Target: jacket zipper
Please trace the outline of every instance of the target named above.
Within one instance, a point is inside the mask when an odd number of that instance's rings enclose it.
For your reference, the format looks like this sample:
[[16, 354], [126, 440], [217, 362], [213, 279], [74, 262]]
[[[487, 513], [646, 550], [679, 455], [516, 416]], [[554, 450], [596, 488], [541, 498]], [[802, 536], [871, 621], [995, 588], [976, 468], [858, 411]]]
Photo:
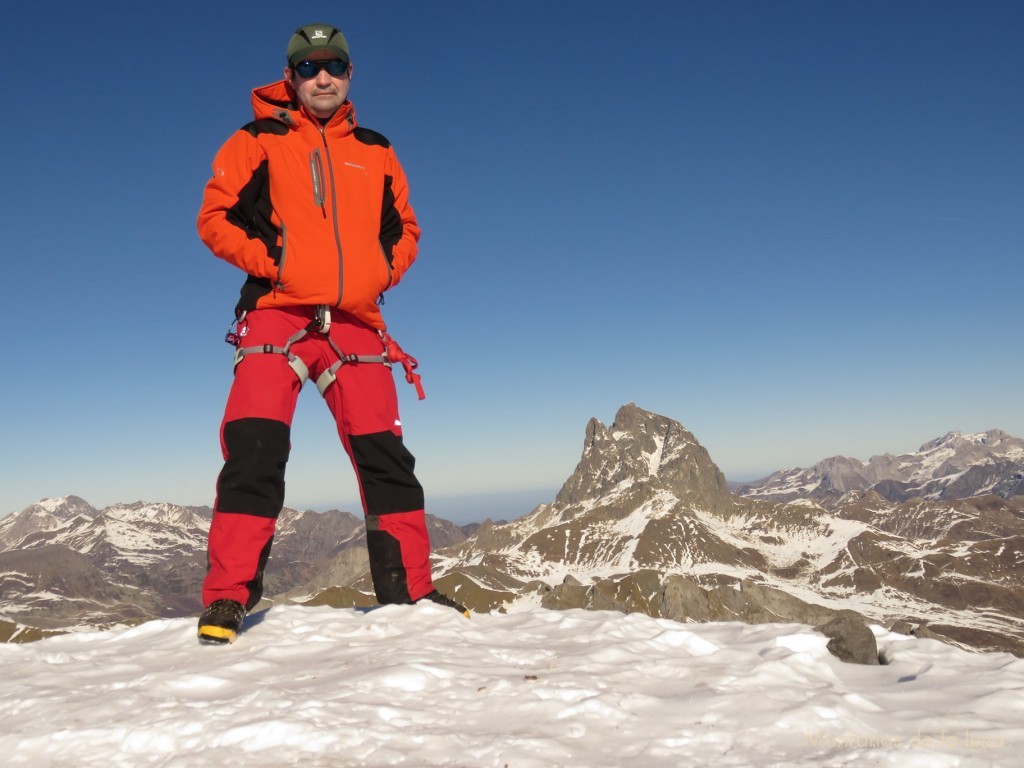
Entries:
[[312, 180], [314, 205], [321, 208], [324, 218], [326, 218], [325, 201], [325, 192], [323, 184], [323, 162], [319, 148], [316, 148], [310, 154], [310, 169]]
[[[332, 204], [332, 218], [338, 263], [338, 294], [333, 306], [340, 306], [343, 294], [343, 251], [340, 237], [339, 220], [337, 205], [338, 200], [336, 192], [335, 176], [333, 170], [333, 165], [324, 127], [320, 126], [320, 131], [323, 143], [324, 152], [326, 157], [327, 174], [330, 184]], [[323, 209], [326, 215], [326, 208], [323, 204]]]

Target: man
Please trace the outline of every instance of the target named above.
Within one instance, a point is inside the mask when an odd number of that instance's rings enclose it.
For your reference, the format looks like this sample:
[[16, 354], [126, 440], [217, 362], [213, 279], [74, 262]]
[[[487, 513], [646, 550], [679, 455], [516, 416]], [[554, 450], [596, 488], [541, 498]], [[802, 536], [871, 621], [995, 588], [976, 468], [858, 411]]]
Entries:
[[466, 611], [433, 587], [422, 489], [414, 474], [414, 457], [404, 448], [391, 363], [403, 363], [407, 379], [419, 387], [415, 364], [387, 334], [377, 299], [399, 282], [416, 257], [420, 230], [409, 202], [406, 177], [387, 138], [357, 125], [349, 93], [353, 69], [345, 36], [329, 24], [309, 24], [297, 30], [287, 44], [284, 80], [253, 90], [254, 120], [235, 133], [217, 153], [198, 219], [199, 235], [213, 253], [248, 274], [236, 309], [237, 329], [228, 338], [237, 346], [235, 375], [220, 432], [225, 463], [218, 479], [198, 633], [202, 642], [225, 643], [235, 640], [246, 614], [262, 597], [264, 572], [284, 497], [284, 473], [290, 447], [290, 428], [299, 391], [307, 377], [313, 377], [335, 420], [341, 440], [356, 472], [365, 515], [372, 582], [380, 603], [414, 603], [424, 599]]

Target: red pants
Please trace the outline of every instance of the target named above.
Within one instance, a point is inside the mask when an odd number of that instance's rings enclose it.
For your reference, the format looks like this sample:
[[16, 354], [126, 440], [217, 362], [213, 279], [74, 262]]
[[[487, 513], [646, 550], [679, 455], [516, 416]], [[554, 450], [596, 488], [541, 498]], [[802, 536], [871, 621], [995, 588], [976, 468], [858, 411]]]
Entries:
[[[283, 353], [247, 354], [237, 366], [221, 428], [221, 442], [225, 463], [217, 482], [217, 496], [208, 543], [208, 570], [201, 593], [204, 606], [224, 597], [253, 608], [262, 596], [264, 574], [278, 517], [283, 505], [285, 468], [290, 448], [290, 428], [302, 382]], [[414, 474], [415, 460], [403, 444], [392, 368], [376, 362], [352, 362], [343, 364], [323, 395], [357, 476], [366, 522], [371, 574], [377, 598], [382, 603], [409, 603], [433, 590], [429, 560], [430, 546], [425, 522], [423, 490]], [[239, 328], [241, 347], [283, 346], [292, 335], [308, 326], [313, 316], [313, 308], [262, 309], [250, 311]], [[375, 330], [344, 313], [334, 309], [328, 336], [345, 355], [380, 356], [384, 347]], [[323, 334], [312, 331], [290, 348], [309, 370], [311, 380], [339, 360]]]

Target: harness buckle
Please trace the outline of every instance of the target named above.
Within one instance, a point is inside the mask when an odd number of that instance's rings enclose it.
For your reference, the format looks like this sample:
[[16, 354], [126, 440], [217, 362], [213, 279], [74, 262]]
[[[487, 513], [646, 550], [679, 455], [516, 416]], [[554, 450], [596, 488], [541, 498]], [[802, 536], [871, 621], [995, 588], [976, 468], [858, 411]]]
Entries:
[[310, 324], [309, 329], [326, 335], [329, 331], [331, 323], [331, 315], [329, 307], [321, 304], [315, 306], [314, 317]]

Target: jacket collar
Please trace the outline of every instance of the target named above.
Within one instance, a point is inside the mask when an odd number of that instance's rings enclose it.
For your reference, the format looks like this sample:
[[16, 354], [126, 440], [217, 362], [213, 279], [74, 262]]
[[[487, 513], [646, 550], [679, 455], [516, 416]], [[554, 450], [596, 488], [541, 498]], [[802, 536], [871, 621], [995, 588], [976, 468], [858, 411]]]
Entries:
[[[310, 127], [320, 130], [320, 121], [310, 114], [298, 103], [294, 91], [286, 80], [283, 80], [254, 89], [252, 93], [252, 105], [256, 119], [273, 119], [285, 124], [294, 130], [299, 130]], [[343, 136], [352, 132], [356, 126], [354, 105], [347, 100], [324, 127], [324, 134], [331, 136]]]

